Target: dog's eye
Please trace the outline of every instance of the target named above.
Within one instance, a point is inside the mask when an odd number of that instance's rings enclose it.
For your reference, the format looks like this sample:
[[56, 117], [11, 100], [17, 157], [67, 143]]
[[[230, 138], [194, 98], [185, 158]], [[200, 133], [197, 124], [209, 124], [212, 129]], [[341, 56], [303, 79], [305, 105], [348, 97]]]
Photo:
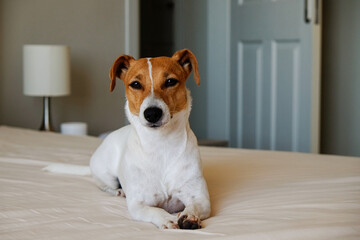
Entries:
[[166, 88], [174, 86], [178, 83], [178, 80], [177, 80], [173, 78], [170, 78], [166, 80], [164, 85]]
[[133, 82], [129, 85], [129, 86], [134, 89], [141, 89], [142, 87], [143, 86], [139, 83], [141, 82], [135, 81]]

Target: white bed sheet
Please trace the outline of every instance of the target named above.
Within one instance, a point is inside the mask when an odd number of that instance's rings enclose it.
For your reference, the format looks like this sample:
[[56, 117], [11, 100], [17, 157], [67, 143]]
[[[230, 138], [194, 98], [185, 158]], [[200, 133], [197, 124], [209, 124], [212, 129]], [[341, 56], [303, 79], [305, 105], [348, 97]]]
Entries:
[[190, 239], [274, 239], [278, 240], [285, 239], [360, 239], [360, 158], [280, 152], [260, 151], [237, 149], [201, 147], [204, 175], [207, 181], [211, 199], [212, 209], [211, 217], [203, 222], [204, 228], [200, 230], [159, 230], [153, 224], [131, 221], [124, 198], [112, 196], [100, 191], [94, 184], [91, 178], [48, 173], [40, 170], [50, 163], [57, 162], [87, 165], [91, 154], [102, 141], [92, 137], [78, 137], [0, 126], [0, 239]]

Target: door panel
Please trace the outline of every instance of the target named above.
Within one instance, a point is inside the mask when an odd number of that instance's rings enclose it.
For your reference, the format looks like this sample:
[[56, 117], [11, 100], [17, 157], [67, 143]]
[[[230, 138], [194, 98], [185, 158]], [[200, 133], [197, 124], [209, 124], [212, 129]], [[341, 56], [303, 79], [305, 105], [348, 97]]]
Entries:
[[276, 108], [271, 112], [275, 115], [273, 120], [275, 129], [273, 129], [273, 139], [271, 148], [281, 150], [290, 150], [297, 151], [297, 146], [296, 141], [298, 132], [297, 109], [299, 108], [297, 99], [298, 91], [299, 61], [299, 43], [296, 41], [287, 41], [285, 42], [275, 42], [273, 45], [273, 52], [275, 69], [271, 69], [276, 77], [273, 80], [275, 86], [272, 93], [275, 101], [271, 104]]
[[244, 63], [239, 68], [238, 79], [238, 83], [241, 88], [247, 90], [241, 92], [238, 96], [238, 106], [242, 107], [239, 112], [242, 115], [238, 117], [242, 120], [242, 126], [243, 132], [239, 134], [239, 142], [243, 142], [243, 138], [247, 138], [243, 145], [246, 148], [260, 148], [261, 114], [261, 96], [262, 74], [262, 41], [246, 41], [244, 42], [239, 42], [238, 47], [238, 62]]
[[312, 116], [318, 113], [320, 109], [314, 109], [312, 98], [317, 98], [319, 93], [314, 92], [312, 81], [320, 81], [313, 78], [313, 70], [314, 54], [312, 54], [313, 26], [305, 22], [303, 13], [304, 1], [300, 0], [281, 0], [277, 1], [257, 0], [232, 0], [231, 5], [231, 81], [237, 81], [232, 84], [231, 93], [236, 99], [231, 108], [232, 128], [237, 130], [231, 132], [232, 146], [248, 148], [310, 152], [314, 141], [318, 141], [312, 131], [318, 131], [317, 123]]

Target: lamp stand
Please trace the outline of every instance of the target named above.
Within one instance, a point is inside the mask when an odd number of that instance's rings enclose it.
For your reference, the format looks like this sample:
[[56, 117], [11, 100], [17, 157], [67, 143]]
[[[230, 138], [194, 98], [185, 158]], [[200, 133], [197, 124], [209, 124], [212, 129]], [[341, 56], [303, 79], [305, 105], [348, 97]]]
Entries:
[[50, 105], [50, 97], [43, 97], [43, 120], [42, 124], [40, 128], [41, 131], [54, 131], [54, 129], [51, 122]]

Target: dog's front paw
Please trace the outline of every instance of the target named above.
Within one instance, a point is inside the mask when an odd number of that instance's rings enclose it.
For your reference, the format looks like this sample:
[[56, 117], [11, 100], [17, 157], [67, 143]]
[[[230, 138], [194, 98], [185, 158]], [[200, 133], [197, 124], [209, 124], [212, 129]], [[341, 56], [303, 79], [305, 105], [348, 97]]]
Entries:
[[186, 215], [182, 215], [178, 220], [178, 226], [182, 229], [200, 229], [201, 227], [201, 223], [199, 218], [195, 216], [189, 215], [191, 216]]
[[169, 221], [167, 222], [160, 227], [162, 229], [177, 229], [179, 228], [178, 224], [172, 221]]

